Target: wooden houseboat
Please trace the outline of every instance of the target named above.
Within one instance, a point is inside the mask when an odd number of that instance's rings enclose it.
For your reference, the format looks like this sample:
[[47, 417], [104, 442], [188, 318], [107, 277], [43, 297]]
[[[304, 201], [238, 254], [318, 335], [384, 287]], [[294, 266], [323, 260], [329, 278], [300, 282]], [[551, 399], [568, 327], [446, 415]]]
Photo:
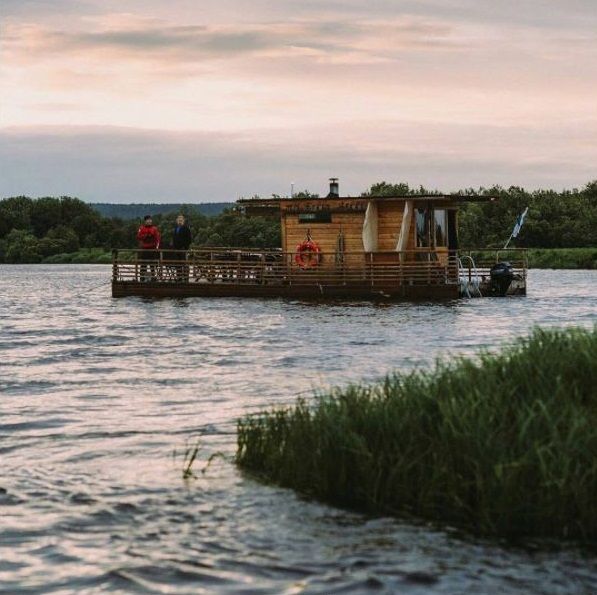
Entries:
[[112, 289], [113, 297], [134, 296], [175, 297], [189, 296], [280, 297], [303, 299], [331, 298], [381, 300], [412, 299], [452, 299], [464, 296], [473, 297], [526, 293], [526, 255], [523, 250], [471, 251], [464, 253], [458, 249], [457, 227], [459, 206], [467, 200], [491, 200], [453, 195], [421, 195], [386, 197], [365, 196], [343, 197], [339, 195], [337, 179], [331, 179], [329, 194], [323, 198], [294, 198], [242, 199], [237, 201], [239, 216], [262, 216], [280, 218], [282, 245], [266, 250], [221, 247], [193, 249], [187, 252], [155, 251], [155, 260], [139, 259], [138, 251], [114, 251]]

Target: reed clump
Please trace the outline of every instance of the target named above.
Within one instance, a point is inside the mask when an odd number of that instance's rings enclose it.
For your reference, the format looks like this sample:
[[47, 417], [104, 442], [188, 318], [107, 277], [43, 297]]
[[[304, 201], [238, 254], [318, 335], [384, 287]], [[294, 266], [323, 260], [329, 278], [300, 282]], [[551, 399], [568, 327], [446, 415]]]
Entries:
[[597, 539], [597, 328], [590, 330], [536, 330], [529, 336], [495, 354], [484, 352], [475, 360], [460, 358], [451, 363], [438, 363], [433, 370], [391, 375], [376, 385], [355, 385], [318, 396], [312, 404], [300, 399], [295, 406], [246, 417], [238, 422], [237, 464], [258, 476], [329, 503], [373, 513], [413, 516], [463, 528], [478, 534], [509, 538], [530, 537], [555, 537], [585, 541]]

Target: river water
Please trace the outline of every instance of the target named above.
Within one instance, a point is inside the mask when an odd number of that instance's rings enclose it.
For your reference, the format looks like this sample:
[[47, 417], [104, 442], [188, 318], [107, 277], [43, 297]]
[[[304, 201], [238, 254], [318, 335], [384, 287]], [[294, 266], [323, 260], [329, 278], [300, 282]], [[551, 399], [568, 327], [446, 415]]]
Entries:
[[[493, 348], [529, 331], [533, 325], [591, 327], [597, 320], [597, 271], [530, 271], [529, 296], [421, 304], [311, 304], [278, 300], [202, 299], [171, 300], [111, 299], [108, 282], [110, 266], [0, 266], [0, 593], [180, 593], [275, 594], [316, 593], [597, 593], [597, 559], [570, 546], [557, 551], [535, 546], [516, 548], [461, 536], [452, 531], [386, 518], [373, 518], [307, 501], [284, 489], [263, 485], [241, 474], [229, 460], [235, 451], [235, 421], [243, 414], [286, 403], [323, 387], [379, 377], [389, 370], [431, 365], [436, 358], [475, 353], [481, 347]], [[200, 447], [195, 479], [182, 480], [183, 451], [198, 440]], [[229, 458], [215, 458], [205, 473], [200, 471], [214, 452]]]

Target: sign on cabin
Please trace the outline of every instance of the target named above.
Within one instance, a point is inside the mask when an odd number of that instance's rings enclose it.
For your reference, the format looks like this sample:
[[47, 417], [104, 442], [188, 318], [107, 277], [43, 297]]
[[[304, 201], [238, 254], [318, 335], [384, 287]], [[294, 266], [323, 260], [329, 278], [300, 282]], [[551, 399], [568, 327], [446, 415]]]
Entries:
[[[368, 203], [364, 201], [355, 201], [353, 200], [349, 202], [347, 201], [340, 202], [336, 201], [310, 203], [283, 205], [281, 207], [281, 211], [285, 214], [298, 214], [310, 212], [319, 212], [324, 211], [336, 213], [342, 213], [365, 212]], [[300, 199], [292, 199], [297, 201]]]
[[302, 213], [298, 213], [298, 223], [331, 223], [332, 221], [331, 213], [328, 209], [328, 211], [322, 211]]

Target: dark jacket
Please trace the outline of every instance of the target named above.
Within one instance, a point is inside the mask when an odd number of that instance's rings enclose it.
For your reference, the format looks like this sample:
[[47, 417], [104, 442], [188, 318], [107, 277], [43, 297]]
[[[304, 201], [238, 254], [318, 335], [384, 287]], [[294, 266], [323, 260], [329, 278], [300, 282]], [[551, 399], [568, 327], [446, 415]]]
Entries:
[[182, 226], [175, 226], [173, 233], [171, 247], [176, 250], [188, 250], [191, 244], [192, 240], [192, 236], [190, 228], [186, 224]]

